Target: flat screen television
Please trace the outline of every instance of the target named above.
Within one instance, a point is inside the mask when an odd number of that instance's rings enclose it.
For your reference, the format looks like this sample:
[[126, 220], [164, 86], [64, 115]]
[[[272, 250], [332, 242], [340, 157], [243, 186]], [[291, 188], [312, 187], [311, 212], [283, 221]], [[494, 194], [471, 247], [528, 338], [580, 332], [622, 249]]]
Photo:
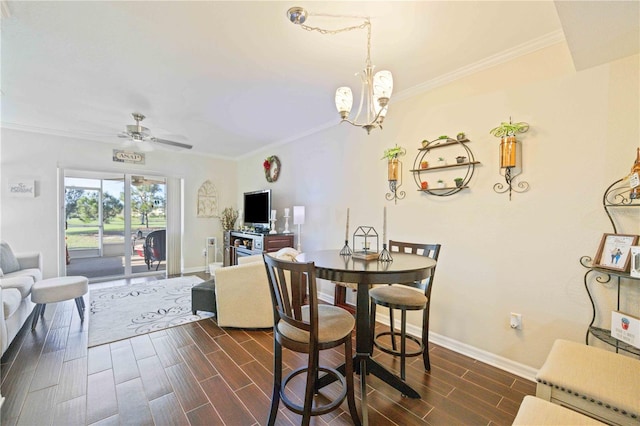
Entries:
[[258, 228], [268, 228], [271, 208], [271, 189], [263, 190], [244, 193], [243, 209], [244, 215], [244, 225]]

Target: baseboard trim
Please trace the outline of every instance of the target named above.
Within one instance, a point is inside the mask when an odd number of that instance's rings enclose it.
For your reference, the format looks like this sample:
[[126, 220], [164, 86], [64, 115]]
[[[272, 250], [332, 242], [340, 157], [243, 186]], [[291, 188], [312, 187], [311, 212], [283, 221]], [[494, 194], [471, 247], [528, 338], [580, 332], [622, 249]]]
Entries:
[[[514, 361], [450, 338], [433, 332], [429, 332], [429, 341], [443, 347], [513, 374], [535, 383], [535, 377], [537, 373], [537, 369]], [[414, 325], [407, 324], [407, 333], [416, 337], [421, 337], [421, 328]], [[325, 293], [319, 293], [318, 298], [323, 301], [328, 303], [333, 304], [334, 300], [333, 296]], [[389, 324], [389, 317], [380, 314], [376, 316], [378, 321], [388, 326]], [[398, 322], [395, 327], [400, 328], [400, 324]]]

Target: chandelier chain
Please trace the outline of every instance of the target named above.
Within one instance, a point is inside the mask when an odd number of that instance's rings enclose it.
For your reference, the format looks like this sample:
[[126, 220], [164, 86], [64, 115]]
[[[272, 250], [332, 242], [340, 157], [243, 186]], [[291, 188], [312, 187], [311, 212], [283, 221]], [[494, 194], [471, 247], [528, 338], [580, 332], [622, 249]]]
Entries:
[[[342, 28], [334, 30], [330, 30], [318, 27], [313, 27], [303, 24], [300, 25], [301, 28], [307, 31], [311, 32], [316, 31], [322, 34], [335, 35], [340, 33], [347, 32], [355, 30], [367, 29], [367, 55], [366, 62], [367, 66], [371, 65], [370, 53], [371, 49], [371, 24], [370, 19], [366, 17], [364, 22], [359, 25]], [[315, 15], [318, 16], [345, 17], [344, 15]]]

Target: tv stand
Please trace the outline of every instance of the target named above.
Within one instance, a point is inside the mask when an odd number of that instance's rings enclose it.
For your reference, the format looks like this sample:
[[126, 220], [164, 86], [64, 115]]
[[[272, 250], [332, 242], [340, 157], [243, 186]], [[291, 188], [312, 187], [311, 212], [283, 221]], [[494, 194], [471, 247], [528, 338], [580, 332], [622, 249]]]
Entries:
[[224, 254], [223, 265], [226, 266], [236, 265], [238, 257], [255, 255], [267, 252], [274, 252], [285, 247], [293, 247], [293, 234], [268, 234], [268, 229], [265, 233], [259, 232], [237, 231], [224, 231]]

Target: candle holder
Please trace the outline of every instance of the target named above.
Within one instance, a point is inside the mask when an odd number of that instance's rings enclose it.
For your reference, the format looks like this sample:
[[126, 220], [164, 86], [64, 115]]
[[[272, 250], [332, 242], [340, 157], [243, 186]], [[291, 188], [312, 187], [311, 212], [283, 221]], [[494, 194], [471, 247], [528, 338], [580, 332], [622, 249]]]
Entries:
[[[379, 243], [378, 234], [373, 227], [367, 226], [359, 226], [353, 234], [353, 244], [354, 250], [352, 254], [353, 258], [368, 260], [378, 259]], [[375, 239], [375, 252], [371, 248], [371, 241]], [[362, 250], [357, 250], [357, 247], [362, 247]]]
[[269, 234], [277, 234], [277, 232], [275, 228], [275, 224], [277, 220], [274, 218], [269, 220], [271, 225], [270, 224], [271, 231], [270, 229]]
[[283, 233], [287, 234], [292, 232], [289, 229], [289, 220], [290, 216], [288, 215], [286, 215], [284, 216], [285, 220], [285, 228], [283, 232]]
[[380, 253], [378, 257], [378, 260], [385, 262], [392, 262], [393, 260], [391, 254], [387, 249], [387, 244], [383, 242], [383, 249]]
[[345, 240], [345, 243], [341, 251], [340, 250], [340, 255], [347, 256], [348, 256], [352, 255], [352, 251], [350, 247], [349, 248], [348, 240]]

